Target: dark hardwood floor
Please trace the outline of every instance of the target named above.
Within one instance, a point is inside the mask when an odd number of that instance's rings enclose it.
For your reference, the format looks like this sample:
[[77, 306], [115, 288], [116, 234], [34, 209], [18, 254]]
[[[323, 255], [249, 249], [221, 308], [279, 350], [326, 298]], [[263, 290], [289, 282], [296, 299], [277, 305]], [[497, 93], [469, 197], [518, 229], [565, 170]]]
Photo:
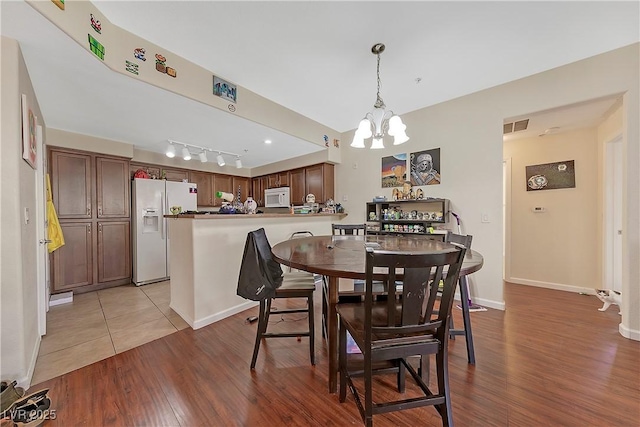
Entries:
[[[44, 425], [213, 426], [323, 426], [363, 425], [351, 396], [343, 405], [327, 391], [327, 367], [326, 346], [317, 332], [316, 367], [309, 365], [307, 338], [298, 341], [294, 338], [268, 340], [262, 345], [255, 372], [249, 369], [257, 323], [245, 324], [246, 316], [258, 314], [255, 308], [196, 331], [187, 329], [32, 387], [31, 392], [48, 386], [57, 418]], [[450, 375], [454, 421], [459, 426], [638, 426], [640, 422], [640, 343], [623, 338], [618, 334], [619, 314], [616, 306], [603, 313], [596, 310], [602, 305], [596, 297], [510, 284], [505, 284], [506, 311], [490, 310], [471, 314], [476, 348], [477, 366], [468, 365], [463, 336], [450, 343]], [[433, 407], [374, 416], [374, 424], [380, 426], [442, 425]], [[378, 379], [376, 390], [379, 396], [394, 394], [394, 376]], [[290, 315], [289, 320], [269, 327], [289, 329], [304, 327], [305, 317]], [[317, 297], [316, 325], [320, 325], [320, 301]], [[460, 311], [454, 310], [456, 324], [461, 324]]]

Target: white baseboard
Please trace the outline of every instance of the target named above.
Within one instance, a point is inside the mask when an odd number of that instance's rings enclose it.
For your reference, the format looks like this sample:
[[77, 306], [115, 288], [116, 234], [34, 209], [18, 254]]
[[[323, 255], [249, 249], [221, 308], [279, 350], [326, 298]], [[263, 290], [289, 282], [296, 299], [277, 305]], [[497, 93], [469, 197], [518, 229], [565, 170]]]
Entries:
[[575, 293], [585, 293], [591, 295], [595, 295], [595, 288], [588, 288], [571, 285], [562, 284], [550, 282], [545, 282], [513, 277], [510, 278], [504, 280], [507, 282], [517, 284], [538, 287]]
[[505, 303], [503, 300], [502, 302], [491, 300], [474, 297], [472, 299], [472, 303], [480, 305], [484, 307], [500, 310], [504, 311], [505, 309]]
[[619, 333], [624, 337], [632, 340], [639, 341], [640, 341], [640, 331], [636, 330], [632, 330], [627, 328], [621, 323], [620, 325], [619, 323]]
[[256, 301], [246, 301], [246, 302], [222, 311], [218, 313], [213, 314], [200, 319], [196, 319], [193, 323], [190, 323], [185, 319], [192, 327], [195, 330], [216, 322], [256, 306], [260, 303]]

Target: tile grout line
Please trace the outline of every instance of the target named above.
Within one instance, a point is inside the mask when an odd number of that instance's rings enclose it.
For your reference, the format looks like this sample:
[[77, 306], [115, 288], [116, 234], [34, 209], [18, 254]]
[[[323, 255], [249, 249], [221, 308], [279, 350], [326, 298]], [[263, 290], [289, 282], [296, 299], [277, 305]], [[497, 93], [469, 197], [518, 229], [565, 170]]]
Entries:
[[113, 348], [114, 354], [117, 354], [113, 340], [112, 333], [111, 335], [111, 330], [107, 321], [106, 316], [104, 312], [104, 308], [102, 304], [102, 301], [100, 297], [100, 295], [97, 290], [96, 292], [96, 296], [97, 295], [104, 321], [105, 321], [105, 325], [106, 325], [110, 340]]
[[156, 303], [149, 296], [145, 291], [141, 289], [142, 291], [152, 303], [163, 315], [176, 330], [177, 331], [179, 331], [175, 325], [171, 321], [167, 316], [166, 314], [162, 312]]

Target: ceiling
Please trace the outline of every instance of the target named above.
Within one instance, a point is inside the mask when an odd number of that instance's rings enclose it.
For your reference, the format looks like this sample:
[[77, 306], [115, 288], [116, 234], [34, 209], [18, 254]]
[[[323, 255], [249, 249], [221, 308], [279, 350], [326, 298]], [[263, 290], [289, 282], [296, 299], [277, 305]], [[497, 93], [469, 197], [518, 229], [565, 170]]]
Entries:
[[[376, 100], [376, 60], [370, 49], [374, 43], [384, 42], [387, 50], [381, 55], [381, 94], [387, 106], [399, 115], [543, 71], [640, 41], [639, 2], [428, 2], [374, 2], [171, 1], [98, 1], [94, 3], [112, 23], [165, 48], [237, 84], [338, 131], [352, 130]], [[244, 167], [255, 167], [317, 151], [324, 148], [163, 90], [112, 71], [23, 2], [1, 2], [1, 34], [19, 40], [47, 126], [134, 144], [137, 148], [162, 152], [168, 138], [204, 147], [242, 154]], [[615, 100], [595, 108], [604, 114]], [[559, 125], [542, 123], [542, 117], [535, 123], [544, 129]], [[570, 114], [575, 122], [585, 123], [586, 117]], [[262, 142], [267, 138], [275, 141], [269, 146]]]

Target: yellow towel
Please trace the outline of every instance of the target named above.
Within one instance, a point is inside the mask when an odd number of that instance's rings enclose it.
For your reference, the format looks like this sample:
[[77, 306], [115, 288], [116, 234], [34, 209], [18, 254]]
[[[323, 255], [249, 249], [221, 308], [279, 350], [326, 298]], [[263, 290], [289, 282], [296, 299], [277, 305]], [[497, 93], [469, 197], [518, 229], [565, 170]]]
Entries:
[[46, 206], [47, 212], [48, 230], [48, 238], [50, 241], [48, 244], [48, 252], [51, 253], [65, 244], [65, 243], [61, 227], [56, 213], [54, 204], [53, 204], [50, 180], [49, 173], [46, 177], [47, 185], [47, 202]]

